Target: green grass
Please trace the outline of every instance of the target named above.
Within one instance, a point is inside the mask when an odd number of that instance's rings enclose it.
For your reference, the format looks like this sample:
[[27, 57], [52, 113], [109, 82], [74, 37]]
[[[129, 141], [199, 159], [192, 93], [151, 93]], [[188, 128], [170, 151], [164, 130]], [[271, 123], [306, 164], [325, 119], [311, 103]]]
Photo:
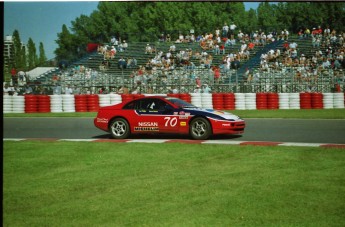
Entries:
[[3, 166], [3, 226], [345, 226], [345, 149], [300, 147], [273, 147], [184, 144], [96, 143], [20, 141], [22, 142], [4, 141]]
[[[286, 118], [307, 119], [345, 119], [345, 109], [317, 109], [307, 110], [300, 110], [234, 110], [228, 111], [244, 118]], [[4, 117], [96, 117], [97, 113], [95, 112], [88, 112], [86, 113], [34, 113], [22, 114], [10, 113], [4, 114]]]

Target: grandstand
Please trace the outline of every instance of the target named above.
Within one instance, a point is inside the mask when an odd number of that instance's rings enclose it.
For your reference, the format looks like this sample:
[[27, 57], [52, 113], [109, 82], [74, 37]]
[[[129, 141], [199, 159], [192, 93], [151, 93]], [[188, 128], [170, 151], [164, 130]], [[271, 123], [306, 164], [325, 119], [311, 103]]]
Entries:
[[[100, 65], [104, 59], [103, 55], [95, 51], [74, 62], [66, 69], [57, 69], [46, 72], [34, 78], [31, 82], [32, 84], [50, 87], [48, 90], [53, 91], [53, 87], [59, 85], [63, 89], [69, 84], [79, 88], [79, 93], [98, 93], [99, 88], [104, 88], [109, 91], [113, 90], [115, 91], [122, 86], [127, 86], [130, 91], [139, 88], [141, 93], [169, 93], [172, 86], [177, 87], [180, 93], [192, 93], [196, 87], [195, 79], [199, 78], [202, 84], [207, 84], [211, 86], [213, 92], [301, 92], [305, 91], [324, 92], [329, 92], [334, 91], [336, 83], [344, 90], [345, 79], [344, 72], [340, 69], [336, 70], [330, 69], [321, 71], [316, 81], [308, 80], [305, 81], [296, 79], [297, 67], [283, 67], [266, 71], [260, 70], [260, 56], [272, 49], [283, 49], [283, 40], [279, 40], [262, 46], [256, 46], [250, 52], [249, 60], [241, 60], [239, 69], [221, 70], [221, 81], [214, 81], [214, 72], [210, 69], [201, 64], [199, 59], [192, 57], [188, 60], [194, 64], [193, 68], [181, 65], [167, 71], [163, 70], [158, 67], [151, 72], [142, 76], [138, 83], [138, 76], [134, 76], [140, 67], [145, 67], [150, 58], [154, 58], [156, 54], [160, 51], [164, 53], [168, 52], [172, 42], [156, 42], [152, 43], [140, 42], [129, 42], [129, 47], [123, 52], [117, 52], [114, 58], [109, 60], [110, 66], [104, 70], [100, 70]], [[242, 45], [239, 41], [234, 46], [226, 47], [225, 55], [221, 54], [215, 55], [213, 50], [203, 50], [198, 42], [189, 42], [187, 43], [173, 43], [176, 47], [176, 53], [182, 50], [191, 49], [193, 53], [204, 51], [213, 56], [212, 67], [222, 67], [223, 61], [223, 57], [231, 53], [238, 53]], [[316, 50], [312, 45], [311, 38], [303, 39], [296, 37], [290, 37], [288, 41], [297, 43], [299, 57], [302, 53], [310, 59]], [[133, 58], [137, 59], [137, 66], [129, 68], [119, 68], [117, 62], [122, 56], [124, 59]], [[82, 66], [95, 72], [97, 76], [89, 78], [84, 73], [75, 72], [75, 67]], [[254, 79], [251, 81], [247, 81], [244, 76], [247, 68], [252, 71]], [[145, 54], [145, 49], [147, 44], [151, 45], [156, 51], [151, 54]], [[52, 82], [53, 75], [59, 75], [60, 79], [59, 83]], [[327, 46], [322, 46], [318, 49], [325, 53]], [[282, 56], [277, 60], [282, 61]]]

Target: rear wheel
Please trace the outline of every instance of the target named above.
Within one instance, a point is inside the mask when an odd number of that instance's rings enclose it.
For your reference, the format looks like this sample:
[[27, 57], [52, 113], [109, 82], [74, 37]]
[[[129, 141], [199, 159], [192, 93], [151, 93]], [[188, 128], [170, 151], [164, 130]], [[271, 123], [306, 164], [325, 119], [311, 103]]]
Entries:
[[112, 120], [109, 127], [112, 137], [116, 139], [124, 139], [129, 137], [130, 133], [130, 128], [128, 123], [125, 119], [121, 118], [114, 118], [116, 119]]
[[209, 122], [209, 121], [204, 118], [199, 117], [192, 120], [192, 121], [190, 125], [190, 136], [194, 139], [199, 140], [203, 140], [208, 139], [211, 134], [212, 134], [211, 126]]

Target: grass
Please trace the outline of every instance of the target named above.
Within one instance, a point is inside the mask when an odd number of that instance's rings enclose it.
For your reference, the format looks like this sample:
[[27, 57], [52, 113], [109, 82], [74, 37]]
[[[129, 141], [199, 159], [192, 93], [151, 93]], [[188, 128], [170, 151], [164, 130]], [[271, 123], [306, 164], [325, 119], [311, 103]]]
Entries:
[[[228, 111], [244, 118], [286, 118], [307, 119], [345, 119], [345, 109], [312, 109], [310, 110], [303, 109], [299, 110], [234, 110]], [[13, 113], [8, 113], [4, 114], [4, 117], [96, 117], [97, 113], [95, 112], [80, 113], [76, 112], [77, 113], [29, 113], [25, 114]]]
[[344, 149], [300, 147], [271, 147], [186, 144], [172, 143], [173, 144], [84, 143], [70, 142], [4, 141], [3, 166], [3, 226], [345, 226], [345, 154]]

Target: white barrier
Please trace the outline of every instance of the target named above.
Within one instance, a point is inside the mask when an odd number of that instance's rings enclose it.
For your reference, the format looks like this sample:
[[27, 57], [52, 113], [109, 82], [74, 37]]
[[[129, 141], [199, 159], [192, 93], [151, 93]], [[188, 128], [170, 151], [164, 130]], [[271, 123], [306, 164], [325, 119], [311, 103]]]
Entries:
[[245, 93], [245, 109], [248, 110], [255, 110], [256, 108], [256, 93]]
[[209, 109], [213, 109], [213, 107], [212, 94], [208, 93], [201, 93], [201, 100], [202, 108]]
[[108, 94], [100, 94], [98, 95], [99, 97], [99, 105], [100, 107], [109, 106], [111, 105], [110, 99], [110, 95]]
[[235, 109], [238, 110], [244, 110], [246, 109], [245, 100], [245, 94], [243, 93], [235, 93]]
[[198, 107], [202, 107], [202, 102], [201, 93], [193, 93], [189, 94], [191, 95], [191, 104], [192, 104]]
[[332, 109], [334, 108], [333, 93], [323, 93], [323, 108], [326, 109]]
[[60, 95], [50, 95], [50, 106], [51, 112], [56, 113], [58, 113], [63, 112], [62, 101], [62, 96]]
[[74, 95], [62, 95], [62, 106], [63, 112], [75, 112], [75, 100]]

